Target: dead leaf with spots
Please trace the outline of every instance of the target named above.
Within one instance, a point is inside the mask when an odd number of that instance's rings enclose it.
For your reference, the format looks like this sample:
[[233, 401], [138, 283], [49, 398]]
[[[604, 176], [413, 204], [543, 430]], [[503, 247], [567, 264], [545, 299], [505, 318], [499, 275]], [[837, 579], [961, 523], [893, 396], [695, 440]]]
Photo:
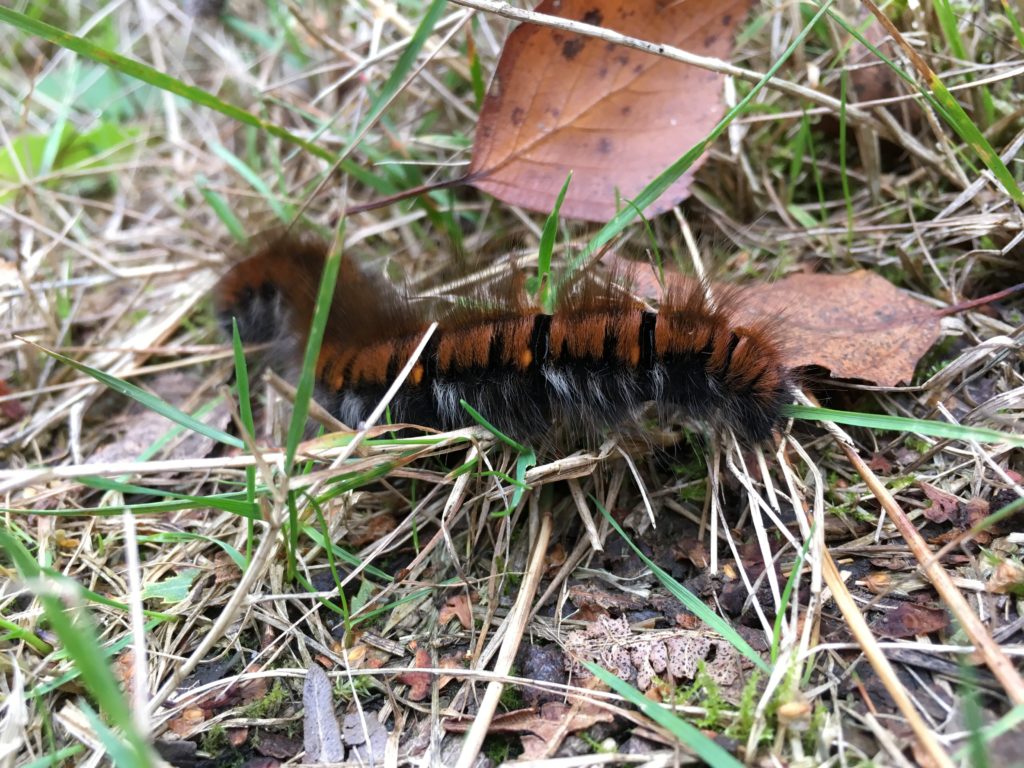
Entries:
[[720, 686], [726, 699], [730, 700], [739, 697], [741, 665], [739, 654], [726, 640], [700, 632], [677, 630], [634, 632], [625, 618], [601, 617], [584, 630], [568, 633], [565, 644], [567, 661], [575, 674], [586, 675], [578, 660], [587, 660], [598, 664], [627, 682], [634, 682], [639, 690], [646, 691], [653, 685], [656, 676], [677, 681], [694, 681], [702, 664], [706, 674]]
[[[561, 209], [563, 216], [601, 222], [608, 220], [656, 176], [707, 135], [723, 114], [723, 75], [594, 38], [525, 22], [511, 33], [505, 45], [479, 119], [469, 176], [472, 185], [506, 202], [544, 213], [550, 212], [570, 170], [574, 176]], [[534, 10], [614, 30], [625, 35], [720, 59], [729, 59], [736, 30], [750, 8], [750, 0], [689, 0], [667, 3], [662, 0], [544, 0]], [[699, 160], [644, 212], [654, 216], [686, 198]]]
[[738, 313], [740, 318], [752, 323], [767, 316], [779, 317], [784, 337], [786, 362], [791, 367], [818, 366], [828, 369], [833, 377], [868, 381], [884, 386], [893, 386], [911, 381], [918, 362], [940, 336], [940, 316], [932, 308], [901, 291], [883, 278], [867, 271], [858, 271], [842, 275], [800, 274], [743, 291], [744, 299]]

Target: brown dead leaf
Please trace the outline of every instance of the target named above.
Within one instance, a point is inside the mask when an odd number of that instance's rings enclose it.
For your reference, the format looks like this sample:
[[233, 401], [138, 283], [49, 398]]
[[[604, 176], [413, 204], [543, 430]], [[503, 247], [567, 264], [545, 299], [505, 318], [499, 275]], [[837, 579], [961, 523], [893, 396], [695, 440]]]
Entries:
[[868, 463], [868, 467], [877, 473], [887, 475], [893, 473], [894, 465], [890, 460], [882, 454], [875, 452]]
[[[426, 672], [406, 671], [396, 677], [396, 682], [409, 685], [410, 690], [408, 696], [411, 701], [421, 701], [429, 695], [432, 679], [432, 675]], [[424, 649], [417, 649], [413, 664], [414, 668], [431, 668], [431, 658], [429, 652]]]
[[[571, 733], [589, 728], [599, 722], [611, 722], [613, 718], [610, 713], [591, 704], [580, 702], [569, 704], [559, 701], [549, 701], [540, 706], [517, 710], [495, 715], [488, 730], [490, 734], [504, 733], [521, 735], [524, 751], [520, 759], [539, 759], [550, 756], [559, 748], [565, 737]], [[460, 733], [469, 730], [472, 720], [446, 720], [444, 726], [447, 731]]]
[[113, 671], [116, 678], [128, 695], [131, 695], [134, 680], [135, 660], [134, 651], [130, 648], [118, 655], [113, 666]]
[[470, 600], [468, 595], [464, 594], [458, 594], [450, 597], [446, 602], [444, 606], [439, 613], [439, 622], [441, 626], [445, 625], [455, 617], [465, 629], [471, 629], [473, 626], [472, 609]]
[[887, 595], [908, 595], [912, 592], [926, 588], [931, 583], [916, 574], [895, 574], [888, 572], [875, 572], [869, 574], [862, 579], [856, 582], [859, 586], [863, 586], [874, 594]]
[[183, 737], [190, 735], [194, 729], [205, 721], [206, 717], [205, 711], [199, 707], [190, 707], [182, 711], [180, 715], [172, 719], [168, 724], [168, 728], [174, 733]]
[[921, 481], [916, 483], [922, 490], [931, 502], [930, 506], [923, 508], [922, 512], [927, 519], [935, 523], [943, 523], [957, 518], [960, 504], [959, 498], [925, 482]]
[[286, 760], [293, 758], [304, 748], [302, 739], [289, 736], [284, 733], [268, 729], [261, 729], [259, 739], [255, 742], [254, 747], [260, 754], [268, 757]]
[[766, 317], [779, 317], [785, 345], [786, 362], [791, 367], [815, 365], [828, 369], [834, 377], [869, 381], [884, 386], [893, 386], [911, 380], [918, 361], [940, 336], [940, 317], [931, 308], [900, 291], [885, 279], [867, 271], [858, 271], [842, 275], [796, 274], [777, 282], [747, 289], [738, 315], [753, 323]]
[[[538, 25], [522, 24], [509, 35], [480, 116], [470, 171], [472, 185], [509, 203], [549, 213], [570, 170], [574, 175], [561, 209], [563, 216], [605, 222], [615, 214], [622, 199], [631, 199], [659, 173], [705, 136], [722, 116], [722, 75], [626, 47]], [[700, 55], [729, 59], [736, 29], [750, 8], [750, 0], [691, 0], [669, 3], [660, 0], [543, 0], [534, 10], [607, 28], [633, 37], [668, 44]], [[698, 161], [644, 212], [650, 215], [660, 213], [685, 198]]]
[[560, 542], [556, 542], [554, 546], [550, 547], [545, 558], [545, 573], [549, 576], [553, 576], [555, 572], [564, 565], [567, 559], [568, 555], [564, 547]]
[[986, 583], [986, 589], [990, 592], [998, 594], [1024, 594], [1024, 567], [1020, 563], [1009, 560], [1003, 560], [996, 568], [993, 574]]
[[[835, 378], [859, 379], [890, 387], [910, 381], [918, 361], [940, 336], [940, 315], [930, 307], [904, 293], [880, 276], [864, 270], [838, 275], [816, 274], [795, 274], [773, 283], [749, 286], [739, 294], [736, 315], [738, 322], [756, 324], [771, 318], [777, 320], [783, 343], [783, 356], [787, 367], [818, 366], [828, 369]], [[630, 276], [630, 290], [644, 298], [660, 301], [664, 293], [658, 275], [650, 265], [631, 264], [619, 255], [608, 255], [603, 260], [610, 268], [626, 271]], [[692, 280], [689, 276], [674, 274], [668, 277], [674, 285]]]
[[895, 638], [911, 637], [930, 633], [945, 628], [949, 623], [949, 615], [945, 610], [929, 608], [911, 603], [901, 602], [894, 610], [885, 612], [882, 616], [870, 624], [872, 631], [881, 636]]
[[241, 573], [239, 567], [227, 552], [220, 551], [214, 556], [214, 584], [219, 585], [236, 581], [240, 578]]
[[967, 500], [964, 506], [962, 528], [969, 529], [980, 523], [989, 515], [990, 505], [988, 501], [977, 497], [973, 497]]
[[226, 729], [227, 740], [230, 745], [236, 749], [245, 744], [248, 739], [249, 733], [249, 728], [234, 728]]
[[674, 556], [681, 561], [685, 560], [690, 562], [694, 566], [699, 569], [707, 568], [709, 564], [709, 554], [703, 542], [694, 536], [686, 536], [677, 541], [672, 550]]
[[[6, 420], [12, 422], [18, 421], [25, 416], [25, 411], [23, 406], [19, 400], [14, 399], [0, 401], [0, 415]], [[0, 379], [0, 398], [5, 398], [14, 394], [8, 385], [5, 380]]]
[[367, 544], [379, 541], [386, 535], [392, 532], [397, 525], [397, 518], [392, 513], [383, 513], [370, 518], [357, 527], [353, 526], [345, 538], [349, 545], [358, 550]]

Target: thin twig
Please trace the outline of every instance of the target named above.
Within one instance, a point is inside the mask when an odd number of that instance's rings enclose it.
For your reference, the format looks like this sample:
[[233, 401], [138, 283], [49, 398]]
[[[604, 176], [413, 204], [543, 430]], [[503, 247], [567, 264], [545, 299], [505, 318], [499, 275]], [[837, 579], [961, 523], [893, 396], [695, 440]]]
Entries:
[[[533, 552], [526, 574], [509, 618], [508, 628], [494, 664], [494, 673], [500, 675], [507, 675], [511, 668], [524, 632], [532, 603], [544, 570], [544, 563], [551, 534], [552, 522], [550, 512], [544, 512], [538, 536], [533, 545]], [[502, 682], [494, 681], [488, 684], [473, 724], [467, 734], [456, 768], [472, 768], [480, 751], [497, 708], [504, 686]]]

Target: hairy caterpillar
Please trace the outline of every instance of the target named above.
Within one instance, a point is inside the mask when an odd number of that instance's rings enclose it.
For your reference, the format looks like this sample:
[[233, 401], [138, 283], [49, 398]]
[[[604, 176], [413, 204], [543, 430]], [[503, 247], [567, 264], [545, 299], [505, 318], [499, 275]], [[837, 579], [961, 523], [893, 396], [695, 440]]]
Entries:
[[[439, 327], [390, 405], [393, 421], [446, 430], [475, 423], [459, 401], [465, 400], [502, 432], [524, 442], [540, 438], [557, 422], [588, 433], [635, 419], [647, 402], [655, 402], [661, 412], [675, 411], [714, 430], [731, 429], [742, 441], [764, 441], [780, 421], [789, 379], [773, 324], [737, 325], [731, 307], [737, 296], [728, 292], [711, 305], [701, 285], [670, 289], [656, 313], [609, 283], [585, 281], [563, 292], [553, 314], [545, 314], [528, 303], [519, 281], [511, 281], [487, 308], [456, 307], [433, 312], [411, 301], [383, 279], [370, 277], [344, 258], [316, 368], [316, 399], [341, 421], [353, 426], [361, 425], [412, 354], [430, 320], [438, 320]], [[234, 316], [245, 343], [274, 342], [297, 361], [302, 356], [327, 245], [306, 235], [284, 235], [266, 243], [255, 254], [235, 265], [219, 282], [214, 294], [218, 316], [228, 329]]]

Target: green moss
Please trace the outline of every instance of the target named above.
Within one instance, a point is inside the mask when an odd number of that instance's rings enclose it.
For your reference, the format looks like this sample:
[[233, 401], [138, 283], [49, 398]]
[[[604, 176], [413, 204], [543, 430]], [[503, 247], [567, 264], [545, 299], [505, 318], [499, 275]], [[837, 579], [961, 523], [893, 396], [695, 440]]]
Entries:
[[500, 705], [507, 711], [513, 711], [522, 707], [523, 703], [521, 692], [518, 686], [506, 685], [503, 689], [499, 701]]
[[242, 716], [248, 718], [269, 718], [276, 717], [281, 711], [285, 704], [290, 701], [291, 693], [287, 691], [280, 681], [276, 681], [268, 693], [242, 709]]
[[496, 765], [502, 764], [517, 756], [513, 753], [519, 750], [514, 750], [515, 744], [511, 736], [500, 735], [488, 737], [485, 743], [483, 751], [486, 756]]
[[[725, 730], [726, 735], [742, 743], [747, 740], [756, 722], [756, 709], [759, 698], [761, 674], [757, 670], [749, 677], [742, 690], [736, 716], [733, 721]], [[774, 737], [774, 729], [767, 727], [761, 735], [760, 742], [770, 742]]]

